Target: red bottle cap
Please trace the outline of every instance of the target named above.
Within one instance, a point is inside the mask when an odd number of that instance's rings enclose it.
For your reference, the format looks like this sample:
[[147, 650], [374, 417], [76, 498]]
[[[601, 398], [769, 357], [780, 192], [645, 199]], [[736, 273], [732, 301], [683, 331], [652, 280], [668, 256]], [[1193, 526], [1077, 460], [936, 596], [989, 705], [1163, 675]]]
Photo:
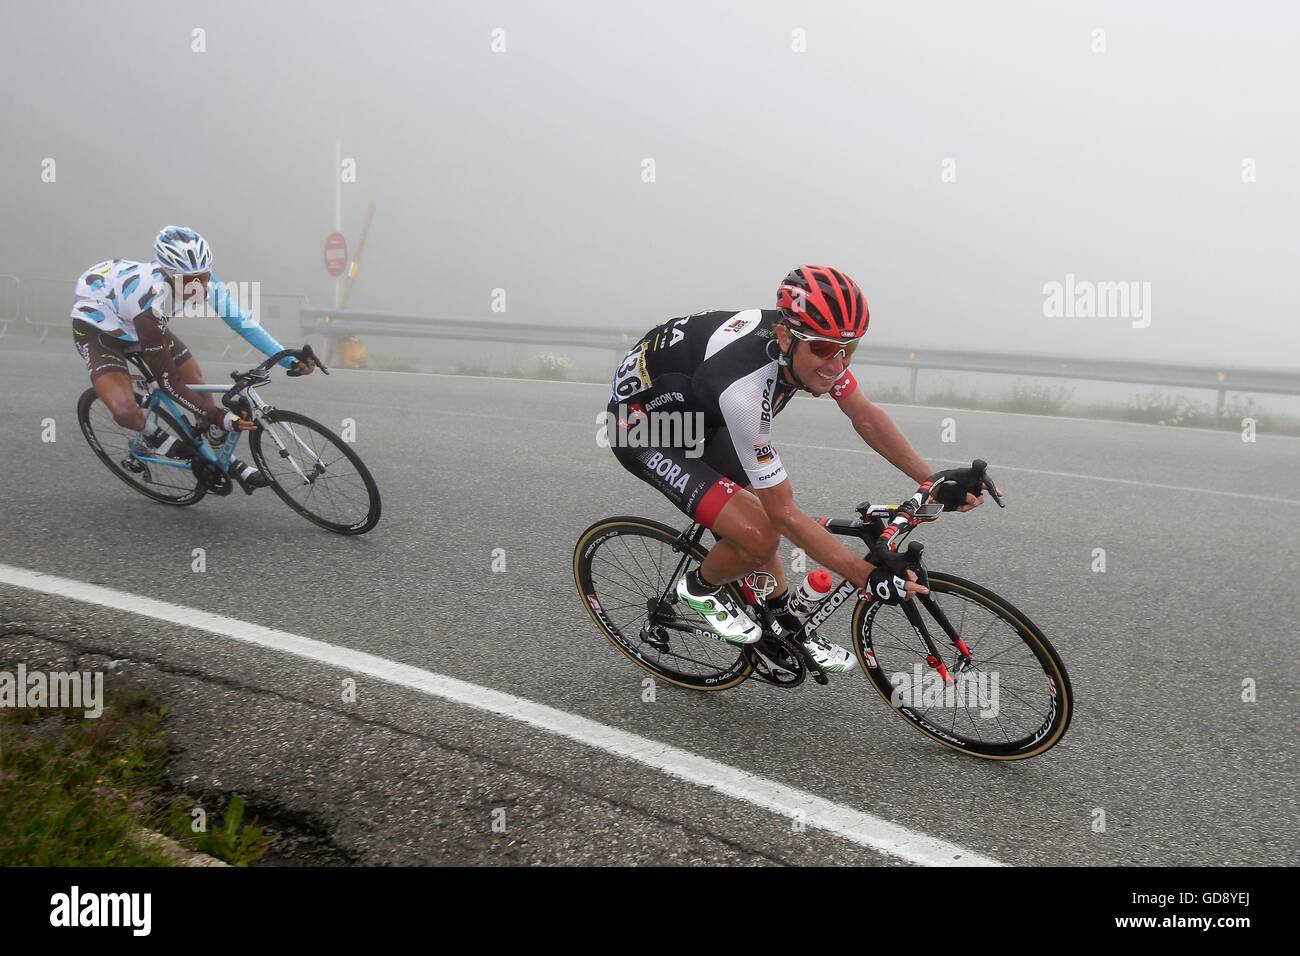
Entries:
[[830, 592], [832, 588], [833, 582], [832, 576], [827, 570], [819, 568], [809, 574], [807, 580], [809, 588], [820, 594], [826, 594]]

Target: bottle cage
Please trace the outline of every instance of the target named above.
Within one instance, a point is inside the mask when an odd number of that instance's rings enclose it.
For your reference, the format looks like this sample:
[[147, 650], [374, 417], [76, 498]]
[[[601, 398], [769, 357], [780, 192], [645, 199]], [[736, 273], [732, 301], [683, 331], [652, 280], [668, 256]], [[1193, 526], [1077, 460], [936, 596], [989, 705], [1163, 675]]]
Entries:
[[753, 571], [745, 575], [744, 582], [754, 594], [759, 601], [763, 602], [777, 588], [777, 580], [774, 575], [764, 571]]

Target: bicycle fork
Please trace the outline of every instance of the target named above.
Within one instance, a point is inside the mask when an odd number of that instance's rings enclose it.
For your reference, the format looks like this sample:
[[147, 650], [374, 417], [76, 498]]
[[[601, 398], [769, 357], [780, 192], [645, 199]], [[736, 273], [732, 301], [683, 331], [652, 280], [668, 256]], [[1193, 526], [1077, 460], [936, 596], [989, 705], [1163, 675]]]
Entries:
[[947, 617], [930, 595], [918, 595], [913, 599], [902, 603], [905, 616], [927, 649], [926, 663], [939, 673], [945, 684], [955, 683], [955, 678], [949, 672], [942, 660], [938, 648], [930, 634], [923, 618], [913, 602], [920, 601], [925, 608], [938, 623], [958, 653], [958, 659], [954, 668], [957, 673], [965, 672], [973, 663], [973, 656], [962, 638], [956, 631]]

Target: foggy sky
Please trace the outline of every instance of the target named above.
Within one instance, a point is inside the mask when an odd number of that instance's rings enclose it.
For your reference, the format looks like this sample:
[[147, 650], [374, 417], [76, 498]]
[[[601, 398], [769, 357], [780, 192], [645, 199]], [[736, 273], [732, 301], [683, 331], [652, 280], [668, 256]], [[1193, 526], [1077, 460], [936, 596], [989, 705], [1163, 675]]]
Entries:
[[[885, 344], [1287, 367], [1300, 367], [1300, 331], [1293, 288], [1300, 245], [1298, 7], [1278, 3], [1020, 3], [526, 2], [88, 3], [13, 1], [0, 8], [0, 273], [68, 279], [99, 259], [149, 257], [152, 237], [166, 223], [191, 225], [208, 237], [222, 279], [260, 280], [266, 292], [302, 291], [322, 305], [333, 297], [320, 248], [334, 221], [335, 138], [357, 163], [358, 182], [344, 186], [343, 229], [354, 242], [367, 201], [377, 210], [353, 305], [434, 315], [600, 324], [636, 330], [700, 309], [770, 307], [780, 277], [799, 262], [833, 263], [858, 279], [872, 307], [870, 340]], [[1080, 280], [1151, 282], [1151, 327], [1136, 330], [1126, 318], [1044, 318], [1043, 286], [1070, 273]], [[506, 289], [508, 313], [491, 314], [492, 289]], [[57, 182], [41, 182], [43, 158], [56, 159]], [[206, 29], [206, 53], [191, 52], [193, 28]], [[792, 52], [792, 30], [806, 30], [807, 53]], [[505, 29], [506, 53], [491, 52], [493, 29]], [[1257, 182], [1242, 183], [1244, 158], [1256, 161]], [[1093, 29], [1105, 29], [1106, 53], [1093, 53]], [[956, 182], [940, 180], [944, 159], [955, 160]], [[643, 159], [656, 162], [656, 182], [642, 182]]]

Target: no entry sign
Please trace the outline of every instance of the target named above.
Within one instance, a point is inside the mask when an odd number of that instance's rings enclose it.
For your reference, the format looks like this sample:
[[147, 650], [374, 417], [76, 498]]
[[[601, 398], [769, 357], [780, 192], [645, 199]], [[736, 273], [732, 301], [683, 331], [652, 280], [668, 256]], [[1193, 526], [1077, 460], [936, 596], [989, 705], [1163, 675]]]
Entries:
[[336, 231], [328, 235], [324, 248], [324, 266], [331, 277], [340, 277], [347, 268], [348, 252], [346, 240], [342, 233]]

